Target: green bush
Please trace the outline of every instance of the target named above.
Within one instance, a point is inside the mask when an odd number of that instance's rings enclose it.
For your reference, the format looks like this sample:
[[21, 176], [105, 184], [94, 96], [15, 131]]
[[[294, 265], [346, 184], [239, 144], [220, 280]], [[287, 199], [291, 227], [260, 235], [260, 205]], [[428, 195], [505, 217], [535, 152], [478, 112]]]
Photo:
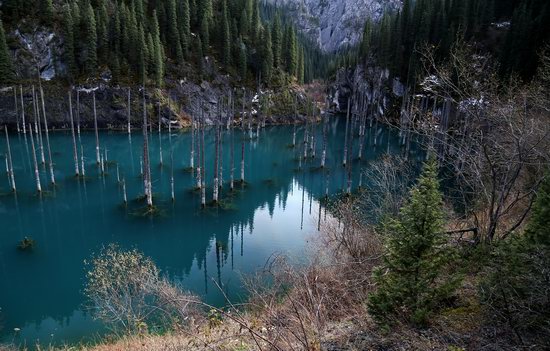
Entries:
[[402, 319], [418, 326], [425, 326], [433, 313], [440, 308], [442, 302], [453, 294], [460, 280], [458, 275], [449, 273], [447, 269], [450, 263], [457, 258], [456, 252], [447, 245], [448, 236], [443, 232], [444, 218], [443, 202], [437, 177], [437, 165], [433, 159], [425, 164], [422, 174], [417, 183], [410, 192], [410, 197], [396, 218], [388, 220], [384, 225], [385, 241], [383, 264], [375, 270], [374, 279], [378, 289], [369, 296], [368, 305], [369, 311], [377, 322], [386, 325], [395, 319]]

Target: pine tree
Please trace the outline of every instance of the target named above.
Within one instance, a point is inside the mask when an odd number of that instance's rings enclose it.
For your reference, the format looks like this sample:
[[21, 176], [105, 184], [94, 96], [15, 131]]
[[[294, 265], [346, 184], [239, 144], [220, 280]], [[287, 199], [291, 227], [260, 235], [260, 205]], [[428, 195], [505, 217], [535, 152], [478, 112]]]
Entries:
[[532, 242], [538, 245], [544, 245], [550, 249], [550, 174], [547, 174], [539, 189], [538, 189], [535, 202], [534, 202], [530, 221], [526, 229], [526, 236]]
[[231, 33], [229, 25], [229, 16], [227, 4], [227, 0], [222, 0], [222, 24], [221, 22], [222, 30], [222, 50], [223, 62], [226, 68], [229, 68], [231, 61]]
[[203, 45], [200, 34], [197, 37], [197, 41], [196, 45], [197, 49], [197, 59], [198, 67], [199, 77], [201, 80], [203, 76], [204, 66], [204, 60]]
[[190, 11], [189, 0], [179, 0], [179, 7], [178, 22], [180, 30], [180, 36], [182, 48], [185, 57], [187, 56], [189, 48], [189, 43], [191, 32], [190, 15]]
[[0, 84], [7, 84], [11, 82], [14, 77], [13, 72], [13, 68], [11, 59], [9, 54], [2, 20], [0, 18]]
[[450, 296], [459, 281], [454, 275], [446, 276], [443, 271], [454, 257], [453, 252], [446, 246], [447, 236], [443, 233], [444, 213], [442, 197], [437, 176], [437, 166], [435, 160], [431, 159], [425, 165], [416, 185], [412, 188], [409, 199], [400, 212], [397, 218], [391, 219], [385, 224], [385, 239], [383, 264], [375, 270], [374, 278], [378, 289], [369, 296], [368, 305], [369, 311], [379, 323], [387, 323], [394, 317], [400, 316], [417, 325], [424, 325], [442, 300]]
[[285, 46], [285, 51], [286, 49], [285, 55], [286, 69], [289, 74], [295, 76], [297, 75], [297, 45], [296, 36], [295, 32], [293, 28], [289, 26], [287, 29], [286, 39]]
[[253, 0], [253, 9], [250, 28], [250, 34], [252, 38], [252, 39], [256, 43], [259, 38], [261, 27], [260, 11], [259, 8], [258, 0]]
[[168, 39], [172, 48], [172, 54], [176, 59], [179, 64], [184, 60], [183, 54], [178, 27], [175, 0], [168, 0], [167, 5], [168, 29], [169, 33], [168, 35]]
[[73, 80], [78, 74], [78, 68], [76, 64], [75, 54], [74, 37], [73, 27], [74, 28], [72, 13], [71, 9], [69, 5], [65, 5], [63, 9], [63, 25], [64, 47], [64, 56], [68, 69], [68, 76]]
[[85, 73], [91, 75], [95, 74], [97, 69], [97, 36], [95, 15], [92, 7], [89, 1], [86, 7], [85, 7], [82, 20], [84, 25], [84, 48], [83, 57], [84, 61]]
[[52, 0], [40, 0], [40, 13], [41, 19], [43, 24], [49, 25], [52, 23], [54, 12], [52, 2]]
[[246, 79], [247, 71], [247, 51], [246, 46], [243, 41], [241, 37], [239, 40], [239, 69], [242, 80]]
[[150, 50], [147, 46], [147, 41], [145, 40], [145, 36], [143, 26], [140, 25], [138, 29], [138, 42], [142, 44], [138, 47], [138, 53], [136, 63], [136, 71], [139, 81], [144, 83], [145, 85], [147, 73], [147, 67], [148, 63], [147, 58], [147, 54]]
[[281, 68], [281, 61], [282, 39], [282, 30], [280, 18], [279, 14], [277, 13], [274, 20], [272, 30], [273, 55], [274, 68]]
[[298, 83], [300, 84], [304, 84], [305, 80], [305, 58], [304, 49], [301, 45], [300, 47], [298, 57], [298, 71], [297, 75]]
[[265, 82], [268, 83], [270, 82], [273, 68], [273, 55], [272, 44], [271, 31], [268, 27], [267, 29], [262, 31], [262, 41], [261, 39], [262, 45], [262, 76]]
[[108, 16], [105, 4], [103, 1], [97, 11], [96, 17], [97, 21], [96, 28], [97, 26], [97, 47], [98, 57], [101, 62], [106, 62], [109, 54], [108, 39]]
[[240, 31], [241, 35], [247, 35], [249, 30], [250, 25], [249, 20], [248, 14], [246, 10], [247, 9], [243, 9], [241, 14], [240, 21]]
[[154, 75], [155, 82], [158, 87], [162, 87], [164, 72], [164, 66], [163, 47], [160, 38], [160, 33], [156, 10], [153, 14], [152, 24], [151, 24], [153, 43], [153, 53], [152, 64], [153, 68], [152, 72]]
[[209, 21], [207, 17], [203, 17], [201, 21], [200, 35], [201, 37], [202, 45], [202, 49], [203, 53], [204, 53], [208, 52], [208, 48], [210, 44], [209, 25]]

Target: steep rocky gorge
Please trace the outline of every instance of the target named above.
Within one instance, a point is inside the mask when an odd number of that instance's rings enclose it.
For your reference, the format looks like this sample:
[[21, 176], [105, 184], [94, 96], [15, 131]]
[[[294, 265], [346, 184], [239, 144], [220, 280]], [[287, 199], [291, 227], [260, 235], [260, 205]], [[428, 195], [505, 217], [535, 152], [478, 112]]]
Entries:
[[380, 19], [385, 11], [400, 8], [402, 0], [265, 0], [278, 7], [285, 8], [287, 14], [291, 16], [299, 29], [318, 44], [320, 48], [326, 52], [333, 52], [358, 43], [361, 38], [365, 20], [369, 18], [376, 20]]

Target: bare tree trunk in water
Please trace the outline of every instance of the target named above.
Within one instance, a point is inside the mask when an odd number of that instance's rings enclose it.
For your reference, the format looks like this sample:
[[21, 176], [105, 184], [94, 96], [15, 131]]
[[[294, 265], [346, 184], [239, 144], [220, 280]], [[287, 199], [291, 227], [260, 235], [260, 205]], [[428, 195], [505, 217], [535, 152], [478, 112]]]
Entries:
[[32, 134], [32, 125], [33, 124], [29, 123], [29, 128], [31, 136], [31, 142], [33, 158], [34, 167], [37, 190], [39, 193], [43, 190], [41, 188], [40, 177], [36, 155], [36, 151], [34, 141]]
[[192, 117], [191, 124], [191, 140], [190, 159], [190, 167], [192, 171], [194, 168], [195, 148], [195, 121], [194, 116], [195, 115], [191, 114], [191, 119]]
[[323, 145], [321, 161], [321, 168], [325, 168], [326, 159], [327, 139], [327, 124], [328, 104], [328, 99], [326, 102], [326, 109], [322, 119], [322, 125], [323, 141]]
[[24, 103], [24, 99], [22, 90], [22, 86], [20, 86], [21, 103], [21, 107], [22, 113], [21, 111], [22, 119], [23, 129], [23, 133], [26, 134], [26, 127], [25, 116]]
[[82, 144], [80, 144], [81, 163], [81, 171], [82, 177], [85, 177], [85, 167], [84, 156]]
[[76, 92], [77, 90], [77, 133], [80, 141], [80, 102], [79, 95], [80, 92], [77, 88]]
[[240, 167], [241, 165], [240, 176], [241, 180], [240, 178], [241, 183], [244, 183], [245, 179], [245, 144], [244, 139], [246, 134], [245, 133], [244, 123], [245, 109], [245, 96], [243, 92], [243, 96], [242, 117], [242, 131], [241, 152], [241, 162]]
[[127, 200], [126, 185], [125, 178], [123, 178], [122, 182], [123, 198], [124, 204], [127, 204]]
[[14, 193], [15, 191], [16, 193], [16, 186], [14, 176], [13, 165], [12, 160], [11, 149], [9, 139], [8, 131], [6, 126], [4, 126], [5, 134], [6, 136], [7, 150], [8, 170], [8, 174], [10, 178], [11, 187]]
[[148, 207], [152, 207], [153, 205], [151, 189], [150, 172], [149, 158], [148, 141], [147, 117], [146, 108], [146, 98], [145, 87], [143, 87], [143, 149], [143, 168], [144, 166], [143, 174], [144, 190]]
[[97, 115], [96, 108], [95, 91], [92, 92], [93, 102], [94, 124], [95, 137], [96, 141], [96, 161], [98, 165], [100, 162], [100, 152], [99, 139], [98, 132]]
[[219, 177], [218, 179], [219, 173], [219, 133], [218, 135], [219, 124], [217, 120], [216, 120], [214, 128], [215, 128], [215, 152], [214, 169], [213, 190], [213, 202], [216, 203], [218, 202], [218, 197], [219, 185], [218, 186]]
[[205, 176], [206, 178], [205, 169], [205, 142], [204, 131], [205, 127], [204, 118], [204, 113], [202, 117], [201, 146], [202, 171], [201, 196], [201, 206], [204, 208], [206, 205], [206, 191]]
[[161, 106], [159, 101], [158, 108], [158, 127], [159, 143], [159, 147], [160, 163], [161, 167], [163, 164], [163, 157], [162, 144], [161, 125]]
[[44, 153], [42, 138], [42, 131], [40, 117], [40, 109], [38, 104], [38, 100], [39, 100], [34, 89], [34, 86], [32, 86], [33, 104], [33, 109], [35, 116], [35, 130], [37, 141], [36, 139], [38, 149], [39, 149], [41, 160], [41, 164], [45, 164], [46, 163]]
[[54, 173], [52, 156], [49, 138], [49, 133], [48, 129], [46, 112], [45, 107], [44, 96], [42, 87], [40, 87], [40, 93], [41, 97], [42, 107], [44, 122], [44, 126], [45, 130], [47, 147], [48, 151], [48, 158], [50, 174], [51, 182], [54, 186], [55, 184], [55, 177]]
[[171, 187], [171, 197], [173, 203], [175, 200], [174, 180], [173, 165], [173, 153], [172, 151], [170, 155], [171, 163], [171, 181], [170, 179]]
[[132, 89], [128, 88], [127, 101], [127, 131], [130, 136], [131, 133], [131, 90]]
[[15, 113], [17, 125], [17, 132], [20, 133], [20, 128], [19, 113], [18, 109], [17, 92], [17, 87], [15, 86], [12, 87], [14, 94], [14, 103]]
[[229, 118], [230, 131], [229, 129], [230, 137], [230, 189], [233, 190], [234, 188], [234, 173], [235, 169], [234, 164], [234, 128], [233, 124], [234, 106], [234, 100], [235, 99], [231, 98], [231, 110]]
[[292, 147], [295, 148], [296, 144], [296, 125], [298, 117], [297, 110], [297, 97], [295, 94], [294, 103], [294, 115], [293, 132]]
[[347, 111], [346, 120], [345, 135], [344, 148], [343, 163], [344, 167], [345, 167], [347, 163], [348, 149], [348, 128], [349, 124], [350, 106], [350, 98], [348, 98]]
[[69, 90], [68, 96], [69, 98], [69, 112], [71, 127], [71, 131], [73, 146], [73, 157], [75, 165], [75, 175], [79, 177], [79, 168], [78, 155], [76, 143], [74, 124], [73, 116], [72, 103], [72, 90]]
[[200, 137], [201, 129], [202, 125], [201, 122], [204, 117], [204, 112], [202, 109], [202, 104], [201, 107], [201, 117], [198, 123], [198, 128], [197, 135], [198, 141], [197, 139], [198, 151], [197, 149], [198, 154], [198, 158], [197, 177], [197, 189], [201, 189], [202, 187], [202, 172], [201, 155], [201, 151], [200, 153], [201, 147], [201, 141]]

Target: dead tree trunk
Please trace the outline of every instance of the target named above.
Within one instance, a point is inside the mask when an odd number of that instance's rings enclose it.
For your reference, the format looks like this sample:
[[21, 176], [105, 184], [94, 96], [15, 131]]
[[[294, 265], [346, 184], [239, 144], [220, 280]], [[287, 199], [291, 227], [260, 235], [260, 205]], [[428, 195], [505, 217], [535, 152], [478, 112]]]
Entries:
[[346, 120], [345, 133], [344, 148], [343, 163], [344, 167], [345, 167], [347, 163], [348, 153], [348, 131], [349, 125], [350, 105], [350, 98], [348, 98], [347, 111]]
[[32, 148], [33, 160], [35, 174], [35, 178], [37, 189], [39, 193], [42, 191], [41, 187], [39, 169], [38, 170], [38, 165], [34, 140], [32, 134], [32, 125], [33, 124], [29, 123], [29, 128], [31, 136], [31, 144]]
[[4, 126], [5, 133], [6, 137], [7, 149], [8, 172], [11, 187], [14, 193], [15, 191], [16, 193], [16, 187], [14, 175], [12, 157], [11, 153], [11, 149], [9, 139], [8, 131], [6, 126]]
[[26, 134], [26, 127], [25, 114], [24, 103], [24, 99], [22, 90], [22, 86], [20, 86], [21, 104], [21, 112], [23, 128], [23, 133]]
[[146, 103], [146, 98], [145, 87], [143, 87], [143, 149], [143, 168], [144, 166], [143, 174], [144, 190], [148, 208], [153, 206], [150, 175], [151, 177], [149, 161], [148, 136], [147, 120]]
[[51, 182], [54, 186], [55, 184], [55, 177], [54, 173], [52, 156], [49, 138], [49, 132], [47, 123], [47, 119], [45, 107], [44, 96], [42, 87], [40, 87], [40, 92], [42, 105], [42, 109], [44, 121], [44, 125], [46, 137], [46, 141], [48, 152], [48, 158], [50, 174]]
[[79, 177], [79, 168], [78, 155], [76, 143], [74, 124], [73, 118], [72, 101], [72, 90], [69, 90], [68, 96], [69, 98], [69, 112], [71, 128], [71, 132], [73, 145], [73, 155], [75, 166], [75, 175]]
[[94, 121], [94, 125], [96, 144], [96, 161], [98, 165], [100, 162], [100, 150], [99, 141], [98, 130], [97, 115], [96, 106], [95, 91], [92, 92], [93, 102], [93, 107]]
[[127, 132], [130, 136], [131, 132], [131, 90], [132, 89], [128, 88], [127, 101]]

